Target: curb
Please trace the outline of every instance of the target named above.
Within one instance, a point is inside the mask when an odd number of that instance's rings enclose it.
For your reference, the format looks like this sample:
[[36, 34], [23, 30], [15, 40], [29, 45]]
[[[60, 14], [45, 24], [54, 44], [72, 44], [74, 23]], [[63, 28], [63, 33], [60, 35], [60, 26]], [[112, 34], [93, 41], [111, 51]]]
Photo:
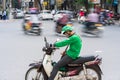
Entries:
[[14, 22], [15, 20], [16, 19], [12, 19], [8, 20], [0, 20], [0, 22]]

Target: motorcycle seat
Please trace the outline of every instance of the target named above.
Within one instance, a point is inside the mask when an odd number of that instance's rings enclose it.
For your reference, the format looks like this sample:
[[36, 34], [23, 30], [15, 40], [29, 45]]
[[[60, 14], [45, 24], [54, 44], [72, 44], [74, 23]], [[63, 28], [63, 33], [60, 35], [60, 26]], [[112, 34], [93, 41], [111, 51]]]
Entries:
[[95, 60], [96, 57], [94, 56], [86, 56], [84, 57], [82, 56], [80, 57], [74, 61], [67, 65], [70, 66], [81, 66], [78, 64], [82, 64], [86, 62]]

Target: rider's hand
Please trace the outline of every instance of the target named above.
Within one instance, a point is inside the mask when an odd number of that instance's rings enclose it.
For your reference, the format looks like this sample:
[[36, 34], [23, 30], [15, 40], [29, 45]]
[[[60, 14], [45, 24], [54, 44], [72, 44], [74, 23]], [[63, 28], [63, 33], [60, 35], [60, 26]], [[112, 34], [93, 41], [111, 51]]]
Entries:
[[55, 48], [54, 44], [52, 44], [48, 45], [52, 48]]
[[53, 47], [55, 45], [53, 44], [49, 44], [50, 47]]

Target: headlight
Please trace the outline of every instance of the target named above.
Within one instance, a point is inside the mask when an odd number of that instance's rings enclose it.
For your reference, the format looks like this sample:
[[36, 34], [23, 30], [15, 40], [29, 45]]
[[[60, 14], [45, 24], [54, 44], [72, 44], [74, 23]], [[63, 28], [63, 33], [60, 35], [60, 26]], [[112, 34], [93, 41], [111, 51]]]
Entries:
[[96, 27], [99, 29], [103, 30], [105, 28], [103, 27]]

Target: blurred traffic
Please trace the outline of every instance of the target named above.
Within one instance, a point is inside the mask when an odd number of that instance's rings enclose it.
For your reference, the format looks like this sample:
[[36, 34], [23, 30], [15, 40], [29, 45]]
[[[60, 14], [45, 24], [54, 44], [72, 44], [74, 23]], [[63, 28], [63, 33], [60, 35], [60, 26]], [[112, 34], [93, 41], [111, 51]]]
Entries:
[[[52, 20], [55, 24], [55, 31], [57, 34], [61, 34], [61, 30], [63, 26], [67, 25], [67, 23], [72, 23], [72, 24], [76, 23], [76, 22], [80, 24], [81, 25], [77, 27], [80, 27], [82, 24], [82, 30], [81, 30], [83, 34], [84, 35], [88, 34], [98, 37], [102, 37], [105, 30], [104, 31], [105, 26], [114, 25], [120, 25], [120, 18], [119, 14], [115, 15], [115, 14], [112, 10], [102, 9], [98, 10], [100, 11], [96, 11], [96, 9], [92, 8], [90, 8], [88, 12], [86, 9], [82, 8], [75, 12], [76, 11], [68, 10], [55, 10], [57, 9], [49, 10], [39, 10], [39, 9], [35, 7], [30, 7], [32, 8], [28, 8], [28, 10], [17, 9], [17, 8], [11, 10], [11, 13], [12, 19], [17, 20], [17, 19], [21, 19], [23, 20], [22, 24], [23, 30], [25, 34], [30, 33], [34, 33], [38, 35], [40, 35], [42, 34], [41, 23], [42, 25], [41, 21], [44, 20]], [[6, 11], [4, 10], [3, 12], [4, 16], [1, 16], [1, 20], [9, 20], [10, 15], [8, 16], [6, 15], [5, 17]]]

